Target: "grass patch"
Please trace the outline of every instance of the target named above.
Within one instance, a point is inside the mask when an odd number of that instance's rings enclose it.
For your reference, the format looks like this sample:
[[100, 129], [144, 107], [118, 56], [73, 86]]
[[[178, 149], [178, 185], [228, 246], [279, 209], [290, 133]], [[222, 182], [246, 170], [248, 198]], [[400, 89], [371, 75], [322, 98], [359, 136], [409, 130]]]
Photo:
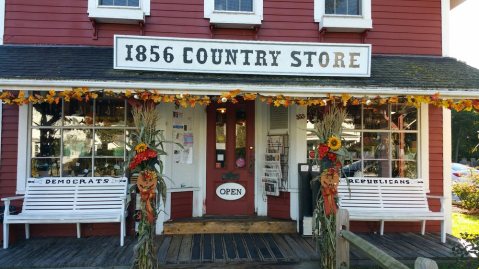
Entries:
[[467, 232], [471, 234], [479, 234], [479, 215], [469, 215], [461, 213], [452, 213], [452, 235], [459, 238], [461, 237], [460, 234], [461, 233]]

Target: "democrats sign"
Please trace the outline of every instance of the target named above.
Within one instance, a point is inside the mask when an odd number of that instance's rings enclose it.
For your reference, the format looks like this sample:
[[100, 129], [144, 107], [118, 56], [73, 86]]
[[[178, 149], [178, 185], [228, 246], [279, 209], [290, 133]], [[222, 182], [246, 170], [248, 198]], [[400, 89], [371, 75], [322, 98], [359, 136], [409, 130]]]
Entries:
[[205, 39], [164, 38], [156, 37], [130, 36], [116, 35], [114, 39], [114, 69], [120, 69], [182, 72], [217, 73], [268, 75], [325, 76], [358, 77], [370, 77], [371, 59], [371, 45], [367, 44], [295, 43], [287, 42], [244, 41]]

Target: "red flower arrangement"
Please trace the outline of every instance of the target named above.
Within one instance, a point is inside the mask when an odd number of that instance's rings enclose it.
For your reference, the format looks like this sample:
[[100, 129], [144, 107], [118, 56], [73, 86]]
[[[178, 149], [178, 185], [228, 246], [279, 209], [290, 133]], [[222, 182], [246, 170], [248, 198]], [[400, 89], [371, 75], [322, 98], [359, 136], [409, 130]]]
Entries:
[[157, 152], [149, 148], [148, 148], [142, 152], [137, 153], [134, 157], [132, 161], [130, 162], [129, 167], [130, 170], [134, 170], [137, 166], [141, 164], [142, 162], [147, 161], [151, 159], [155, 159], [157, 156]]
[[329, 151], [329, 148], [327, 144], [320, 144], [318, 150], [319, 159], [323, 159]]

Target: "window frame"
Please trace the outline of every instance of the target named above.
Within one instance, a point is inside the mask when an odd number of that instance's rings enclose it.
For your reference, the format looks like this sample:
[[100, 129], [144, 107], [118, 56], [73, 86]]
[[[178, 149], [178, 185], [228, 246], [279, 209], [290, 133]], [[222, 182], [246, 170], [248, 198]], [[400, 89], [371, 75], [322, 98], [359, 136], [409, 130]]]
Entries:
[[215, 0], [204, 0], [204, 18], [209, 19], [211, 24], [221, 27], [242, 28], [251, 28], [258, 25], [261, 25], [263, 17], [263, 0], [253, 0], [253, 12], [245, 11], [225, 11], [215, 10]]
[[[50, 176], [53, 177], [70, 177], [68, 176], [63, 176], [63, 158], [65, 157], [63, 153], [64, 149], [64, 130], [74, 130], [72, 129], [88, 130], [92, 130], [92, 141], [91, 156], [85, 157], [77, 157], [91, 160], [91, 176], [95, 176], [95, 160], [100, 159], [111, 159], [116, 158], [118, 159], [123, 158], [124, 162], [123, 172], [126, 172], [126, 167], [128, 164], [128, 158], [127, 141], [128, 137], [127, 132], [130, 131], [135, 130], [135, 126], [129, 126], [127, 121], [128, 119], [128, 103], [125, 99], [125, 110], [124, 114], [125, 124], [124, 126], [99, 126], [95, 125], [96, 113], [96, 99], [92, 100], [92, 108], [93, 120], [92, 125], [78, 125], [76, 126], [64, 125], [65, 113], [64, 115], [65, 107], [65, 102], [62, 98], [62, 109], [61, 126], [33, 126], [32, 112], [33, 110], [32, 104], [28, 104], [27, 138], [26, 177], [30, 178], [33, 177], [32, 172], [32, 159], [59, 159], [60, 166], [59, 169], [60, 173], [59, 176]], [[57, 157], [34, 157], [32, 150], [33, 145], [32, 140], [32, 129], [56, 129], [60, 130], [60, 155]], [[123, 156], [96, 156], [95, 151], [95, 136], [97, 130], [124, 130], [124, 140], [125, 142]]]
[[99, 0], [88, 0], [88, 14], [89, 18], [102, 22], [129, 23], [135, 23], [140, 21], [145, 22], [145, 16], [150, 16], [150, 0], [139, 0], [139, 7], [127, 6], [101, 6]]
[[324, 30], [332, 32], [361, 32], [367, 30], [372, 29], [371, 8], [371, 0], [360, 0], [361, 11], [361, 15], [354, 15], [332, 14], [326, 14], [325, 5], [325, 0], [314, 0], [314, 20], [319, 23], [319, 29], [320, 31]]
[[[417, 118], [416, 129], [412, 130], [396, 130], [391, 128], [392, 120], [389, 120], [387, 128], [383, 129], [365, 129], [364, 105], [360, 105], [361, 121], [360, 128], [356, 129], [343, 129], [342, 132], [359, 133], [361, 144], [361, 155], [356, 158], [356, 160], [361, 162], [361, 167], [360, 171], [363, 172], [365, 167], [365, 162], [370, 161], [387, 161], [389, 168], [388, 175], [386, 176], [379, 175], [374, 177], [378, 177], [399, 178], [397, 177], [393, 177], [393, 163], [400, 160], [409, 161], [416, 161], [416, 179], [422, 179], [421, 168], [421, 140], [421, 117], [422, 113], [420, 108], [415, 109]], [[416, 148], [416, 155], [414, 160], [393, 158], [393, 150], [392, 138], [393, 134], [402, 134], [415, 134], [417, 143]], [[364, 134], [375, 134], [386, 134], [389, 142], [388, 147], [388, 154], [387, 159], [385, 158], [366, 157], [364, 147]], [[391, 118], [392, 113], [392, 104], [384, 104], [388, 106], [388, 117]], [[368, 177], [364, 175], [360, 177]]]

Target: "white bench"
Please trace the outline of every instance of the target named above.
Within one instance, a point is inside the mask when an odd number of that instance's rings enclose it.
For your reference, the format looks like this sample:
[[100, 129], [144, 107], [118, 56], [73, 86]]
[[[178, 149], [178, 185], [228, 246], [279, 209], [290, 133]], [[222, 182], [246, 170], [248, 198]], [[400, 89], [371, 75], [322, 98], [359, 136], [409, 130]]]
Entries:
[[[5, 210], [3, 226], [3, 248], [8, 248], [9, 238], [9, 224], [25, 224], [25, 235], [28, 240], [30, 236], [29, 224], [77, 223], [77, 237], [81, 238], [80, 223], [100, 223], [119, 222], [121, 227], [120, 242], [120, 246], [124, 245], [126, 209], [127, 193], [127, 178], [97, 177], [86, 177], [56, 178], [50, 177], [48, 178], [29, 178], [27, 181], [26, 191], [24, 196], [5, 198], [1, 199], [5, 204]], [[9, 209], [10, 201], [20, 199], [24, 199], [22, 210], [18, 215], [10, 215]]]
[[[425, 187], [422, 181], [403, 178], [348, 178], [349, 186], [345, 179], [341, 179], [338, 189], [339, 207], [349, 210], [350, 220], [361, 221], [380, 221], [380, 235], [384, 234], [384, 221], [422, 221], [422, 226], [421, 233], [424, 235], [427, 220], [437, 220], [441, 221], [441, 242], [445, 243], [446, 235], [444, 223], [445, 219], [444, 206], [444, 198], [439, 196], [430, 196], [426, 195]], [[440, 199], [441, 205], [440, 212], [434, 212], [429, 209], [428, 198], [435, 198]]]

